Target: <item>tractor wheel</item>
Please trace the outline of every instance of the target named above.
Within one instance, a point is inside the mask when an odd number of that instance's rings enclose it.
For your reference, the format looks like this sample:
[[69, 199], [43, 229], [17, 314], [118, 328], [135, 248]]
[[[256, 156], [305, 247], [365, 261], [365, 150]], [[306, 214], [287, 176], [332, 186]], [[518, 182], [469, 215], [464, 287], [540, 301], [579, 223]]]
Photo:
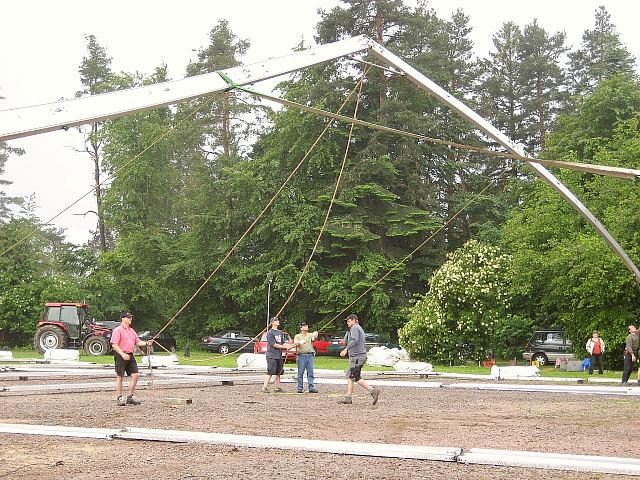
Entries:
[[84, 348], [86, 353], [91, 356], [99, 356], [107, 354], [109, 350], [109, 345], [107, 341], [104, 337], [100, 336], [91, 336], [85, 341]]
[[38, 329], [34, 338], [34, 347], [40, 354], [44, 354], [47, 349], [63, 349], [67, 347], [67, 337], [64, 331], [62, 331], [59, 327], [52, 325], [46, 325]]

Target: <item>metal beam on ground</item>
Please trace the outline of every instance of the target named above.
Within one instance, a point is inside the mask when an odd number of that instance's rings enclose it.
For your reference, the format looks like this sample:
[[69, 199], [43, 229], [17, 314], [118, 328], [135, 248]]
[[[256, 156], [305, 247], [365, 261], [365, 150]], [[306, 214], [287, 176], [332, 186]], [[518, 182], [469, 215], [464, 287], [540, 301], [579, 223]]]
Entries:
[[511, 451], [473, 448], [462, 453], [457, 459], [458, 463], [517, 467], [572, 471], [605, 473], [625, 475], [640, 475], [640, 460], [635, 458], [609, 457], [563, 454], [543, 452]]
[[469, 465], [474, 464], [514, 467], [632, 475], [640, 475], [640, 460], [633, 458], [564, 454], [549, 452], [535, 452], [472, 448], [466, 451], [458, 447], [433, 447], [425, 445], [369, 443], [310, 439], [226, 434], [207, 432], [136, 428], [109, 429], [0, 423], [0, 433], [102, 439], [112, 440], [143, 441], [224, 445], [249, 448], [276, 449], [346, 455], [452, 462]]

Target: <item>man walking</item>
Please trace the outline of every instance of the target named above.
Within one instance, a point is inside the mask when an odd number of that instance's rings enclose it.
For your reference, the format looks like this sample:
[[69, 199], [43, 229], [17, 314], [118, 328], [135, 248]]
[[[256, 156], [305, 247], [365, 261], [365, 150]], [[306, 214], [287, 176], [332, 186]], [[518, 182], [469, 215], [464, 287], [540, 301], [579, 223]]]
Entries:
[[270, 393], [268, 389], [268, 385], [272, 377], [275, 376], [274, 386], [275, 384], [274, 392], [278, 393], [283, 391], [280, 385], [280, 377], [283, 373], [284, 359], [282, 353], [283, 350], [289, 350], [293, 345], [285, 342], [285, 333], [279, 330], [280, 322], [277, 317], [272, 317], [270, 324], [270, 328], [267, 334], [267, 350], [266, 354], [267, 366], [267, 371], [261, 393]]
[[[121, 325], [115, 328], [111, 337], [111, 344], [114, 352], [115, 370], [117, 376], [116, 381], [117, 405], [120, 406], [141, 404], [142, 403], [133, 397], [139, 376], [137, 363], [133, 353], [136, 346], [142, 347], [153, 344], [151, 340], [147, 342], [141, 341], [135, 331], [131, 326], [133, 315], [129, 312], [124, 312], [120, 314]], [[126, 397], [122, 395], [123, 385], [123, 381], [125, 373], [130, 377], [128, 388], [128, 394]]]
[[307, 322], [303, 322], [299, 324], [300, 332], [294, 338], [294, 346], [298, 346], [297, 357], [297, 365], [298, 369], [297, 378], [297, 393], [303, 393], [303, 380], [305, 369], [307, 373], [308, 393], [318, 393], [314, 383], [314, 356], [315, 352], [312, 342], [318, 337], [318, 332], [309, 333], [309, 328]]
[[591, 338], [587, 341], [586, 345], [586, 349], [590, 355], [589, 374], [592, 375], [595, 364], [598, 363], [599, 370], [599, 374], [602, 375], [603, 373], [604, 362], [603, 359], [603, 354], [605, 350], [605, 345], [603, 340], [599, 337], [599, 333], [594, 330]]
[[359, 323], [358, 317], [354, 314], [349, 314], [346, 319], [347, 327], [349, 328], [347, 344], [345, 348], [340, 352], [340, 356], [344, 357], [348, 355], [349, 360], [348, 383], [346, 396], [337, 403], [344, 404], [352, 404], [352, 396], [355, 382], [370, 393], [373, 399], [373, 405], [377, 404], [380, 393], [379, 389], [371, 387], [365, 380], [361, 379], [361, 370], [365, 363], [367, 358], [365, 344], [365, 334]]
[[628, 381], [633, 370], [633, 366], [636, 360], [636, 354], [638, 350], [639, 341], [636, 328], [633, 324], [628, 327], [628, 334], [625, 340], [623, 374], [621, 384], [623, 386], [629, 386]]

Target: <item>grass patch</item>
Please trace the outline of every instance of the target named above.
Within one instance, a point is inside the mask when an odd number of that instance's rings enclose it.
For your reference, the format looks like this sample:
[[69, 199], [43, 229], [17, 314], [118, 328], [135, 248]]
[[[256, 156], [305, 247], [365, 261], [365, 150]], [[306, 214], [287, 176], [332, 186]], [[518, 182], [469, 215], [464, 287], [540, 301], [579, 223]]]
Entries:
[[[226, 368], [236, 368], [239, 354], [224, 356], [210, 352], [192, 351], [189, 359], [179, 354], [180, 365], [204, 366]], [[434, 371], [440, 373], [450, 373], [479, 374], [486, 375], [490, 373], [490, 369], [476, 364], [469, 364], [457, 366], [434, 365]], [[345, 371], [348, 367], [348, 358], [333, 356], [316, 356], [314, 363], [315, 369], [340, 370]], [[589, 378], [588, 372], [563, 372], [550, 365], [540, 367], [540, 377], [577, 378]], [[106, 364], [113, 364], [113, 355], [108, 355], [97, 357], [87, 355], [80, 351], [80, 361], [91, 363]], [[13, 358], [22, 358], [27, 359], [43, 357], [34, 350], [23, 349], [12, 349]], [[604, 375], [595, 374], [593, 377], [621, 379], [621, 372], [605, 370]], [[392, 367], [385, 367], [365, 365], [364, 371], [393, 371]], [[286, 362], [285, 367], [295, 367], [295, 362]], [[169, 354], [163, 352], [155, 354], [161, 356]]]

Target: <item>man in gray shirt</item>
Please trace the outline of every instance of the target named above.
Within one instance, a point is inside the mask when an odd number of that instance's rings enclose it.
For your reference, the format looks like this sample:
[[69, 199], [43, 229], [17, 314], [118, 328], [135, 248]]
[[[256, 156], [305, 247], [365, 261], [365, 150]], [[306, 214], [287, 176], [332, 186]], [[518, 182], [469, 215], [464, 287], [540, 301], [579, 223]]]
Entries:
[[337, 403], [343, 404], [352, 404], [352, 396], [355, 382], [370, 393], [373, 399], [373, 406], [377, 403], [380, 393], [379, 389], [371, 387], [365, 380], [361, 379], [361, 370], [366, 361], [367, 357], [365, 345], [365, 334], [359, 323], [358, 317], [354, 314], [349, 314], [346, 319], [347, 325], [349, 329], [347, 345], [340, 353], [340, 356], [344, 357], [348, 355], [349, 361], [349, 368], [347, 373], [348, 379], [348, 383], [346, 396]]

